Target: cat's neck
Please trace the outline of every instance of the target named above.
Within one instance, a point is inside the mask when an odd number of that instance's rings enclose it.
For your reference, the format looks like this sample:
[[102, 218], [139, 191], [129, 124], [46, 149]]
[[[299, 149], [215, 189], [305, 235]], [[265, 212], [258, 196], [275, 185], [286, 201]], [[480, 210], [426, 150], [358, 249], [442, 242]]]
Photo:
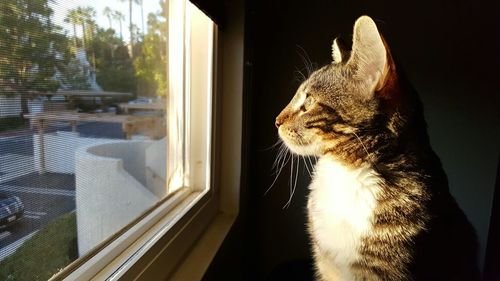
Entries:
[[318, 163], [328, 161], [337, 163], [337, 164], [350, 169], [356, 169], [364, 167], [370, 167], [374, 166], [374, 162], [376, 159], [376, 155], [369, 152], [361, 156], [357, 155], [350, 154], [344, 153], [346, 154], [336, 154], [333, 152], [328, 152], [318, 158]]
[[319, 158], [319, 159], [315, 166], [315, 170], [313, 180], [313, 182], [324, 181], [322, 184], [329, 184], [336, 182], [346, 183], [348, 179], [352, 184], [352, 181], [361, 182], [363, 186], [367, 183], [362, 183], [366, 178], [367, 174], [373, 175], [377, 174], [376, 170], [371, 162], [361, 161], [354, 163], [345, 161], [333, 155], [328, 154]]

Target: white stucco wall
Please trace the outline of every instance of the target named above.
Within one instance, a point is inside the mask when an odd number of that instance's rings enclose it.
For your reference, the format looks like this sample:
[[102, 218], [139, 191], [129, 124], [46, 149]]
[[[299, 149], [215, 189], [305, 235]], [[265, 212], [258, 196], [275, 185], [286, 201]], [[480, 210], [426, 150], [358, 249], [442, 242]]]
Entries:
[[136, 178], [126, 171], [125, 166], [140, 168], [129, 165], [126, 160], [110, 157], [104, 157], [99, 154], [109, 154], [109, 151], [120, 152], [124, 155], [131, 155], [139, 149], [129, 150], [134, 145], [140, 147], [145, 145], [140, 142], [120, 142], [93, 146], [85, 146], [79, 149], [76, 155], [76, 202], [78, 245], [79, 252], [81, 256], [115, 233], [145, 211], [160, 199], [139, 182]]
[[[115, 150], [112, 145], [104, 151], [98, 152], [105, 156], [114, 157], [119, 155], [118, 159], [124, 157], [126, 164], [125, 169], [131, 172], [142, 184], [147, 185], [146, 177], [144, 169], [145, 163], [145, 149], [153, 143], [149, 138], [141, 136], [133, 136], [132, 141], [126, 140], [80, 137], [78, 132], [58, 131], [54, 133], [45, 133], [43, 137], [44, 146], [45, 170], [47, 172], [72, 174], [75, 173], [75, 152], [81, 147], [91, 145], [95, 145], [109, 143], [142, 143], [141, 145], [135, 144], [130, 146], [131, 152], [123, 155], [121, 149]], [[34, 167], [36, 171], [40, 171], [40, 138], [38, 134], [33, 134], [34, 152]], [[134, 161], [128, 161], [127, 158], [134, 159]]]
[[[162, 182], [159, 174], [167, 174], [161, 169], [167, 169], [158, 156], [163, 156], [163, 162], [166, 162], [165, 141], [111, 141], [81, 146], [76, 152], [75, 162], [77, 223], [79, 254], [82, 255], [115, 233], [149, 208], [166, 195], [167, 191], [164, 181]], [[152, 174], [146, 171], [157, 171]], [[146, 168], [148, 162], [150, 167]]]
[[[165, 182], [166, 168], [166, 140], [154, 141], [141, 139], [131, 140], [117, 140], [79, 137], [78, 133], [59, 131], [55, 133], [44, 134], [44, 142], [45, 168], [47, 172], [75, 174], [76, 186], [76, 207], [79, 255], [84, 254], [125, 226], [167, 194], [167, 190]], [[34, 165], [36, 171], [40, 171], [40, 142], [39, 135], [34, 134]]]
[[21, 100], [20, 95], [0, 95], [0, 118], [11, 117], [18, 117], [21, 112]]
[[145, 152], [147, 147], [151, 145], [151, 141], [126, 141], [124, 142], [114, 142], [106, 144], [93, 146], [88, 148], [88, 152], [97, 155], [110, 158], [123, 159], [123, 168], [139, 182], [146, 187], [146, 178], [145, 167], [146, 157]]
[[[4, 95], [0, 95], [0, 118], [13, 117], [18, 117], [22, 111], [21, 102], [21, 96], [18, 94], [8, 95], [2, 94]], [[28, 109], [30, 113], [38, 113], [43, 111], [43, 98], [36, 98], [28, 101]]]
[[145, 151], [146, 169], [145, 168], [146, 176], [146, 186], [155, 194], [160, 197], [163, 197], [168, 192], [166, 188], [166, 146], [166, 138], [161, 139], [163, 140], [154, 141], [151, 145], [147, 147]]

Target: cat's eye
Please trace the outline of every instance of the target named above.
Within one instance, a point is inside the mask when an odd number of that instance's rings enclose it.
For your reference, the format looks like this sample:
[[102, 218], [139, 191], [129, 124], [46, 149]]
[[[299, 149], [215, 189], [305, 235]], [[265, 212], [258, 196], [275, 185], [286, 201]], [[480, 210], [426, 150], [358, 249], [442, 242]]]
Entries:
[[305, 100], [301, 107], [300, 108], [301, 111], [304, 112], [310, 109], [310, 108], [314, 101], [312, 97], [312, 96], [307, 95]]

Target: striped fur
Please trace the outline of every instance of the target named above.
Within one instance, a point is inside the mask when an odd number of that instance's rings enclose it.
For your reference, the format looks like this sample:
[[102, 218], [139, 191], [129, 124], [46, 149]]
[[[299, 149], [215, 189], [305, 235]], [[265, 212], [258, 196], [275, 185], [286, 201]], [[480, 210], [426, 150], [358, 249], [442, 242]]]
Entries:
[[387, 45], [370, 18], [363, 16], [355, 22], [352, 52], [341, 49], [341, 44], [335, 42], [333, 53], [335, 61], [313, 73], [300, 87], [290, 103], [276, 119], [279, 134], [293, 153], [304, 155], [314, 155], [320, 158], [314, 173], [308, 205], [309, 229], [317, 271], [317, 279], [326, 281], [349, 280], [479, 280], [479, 272], [476, 261], [477, 247], [475, 231], [449, 192], [447, 179], [440, 162], [430, 145], [420, 100], [411, 86], [397, 69]]

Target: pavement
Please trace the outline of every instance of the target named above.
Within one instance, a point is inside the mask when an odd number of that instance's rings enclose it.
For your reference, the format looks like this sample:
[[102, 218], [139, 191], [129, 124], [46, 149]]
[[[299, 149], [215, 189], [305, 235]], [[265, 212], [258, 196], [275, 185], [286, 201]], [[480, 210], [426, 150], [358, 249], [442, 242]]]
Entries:
[[[17, 223], [6, 229], [0, 230], [0, 261], [8, 256], [48, 223], [62, 215], [75, 210], [75, 178], [73, 174], [46, 173], [40, 176], [34, 169], [33, 148], [33, 135], [34, 131], [28, 128], [0, 133], [0, 192], [19, 196], [25, 207], [25, 217]], [[124, 139], [120, 124], [90, 122], [77, 125], [77, 131], [84, 137], [92, 137]], [[49, 131], [71, 131], [71, 127], [66, 125], [52, 126]]]
[[24, 218], [8, 228], [0, 231], [0, 260], [1, 260], [13, 253], [20, 245], [45, 225], [56, 218], [64, 214], [75, 210], [75, 186], [74, 175], [48, 173], [41, 175], [34, 172], [0, 184], [0, 192], [7, 193], [19, 197], [25, 206]]
[[[121, 139], [126, 138], [123, 132], [120, 124], [115, 123], [93, 122], [83, 122], [77, 125], [77, 130], [81, 136], [108, 138], [112, 138]], [[30, 136], [37, 132], [35, 129], [30, 129], [28, 125], [27, 127], [9, 131], [0, 132], [0, 140], [9, 138], [29, 135]], [[46, 129], [47, 133], [58, 131], [71, 131], [72, 127], [64, 123], [59, 123]]]

